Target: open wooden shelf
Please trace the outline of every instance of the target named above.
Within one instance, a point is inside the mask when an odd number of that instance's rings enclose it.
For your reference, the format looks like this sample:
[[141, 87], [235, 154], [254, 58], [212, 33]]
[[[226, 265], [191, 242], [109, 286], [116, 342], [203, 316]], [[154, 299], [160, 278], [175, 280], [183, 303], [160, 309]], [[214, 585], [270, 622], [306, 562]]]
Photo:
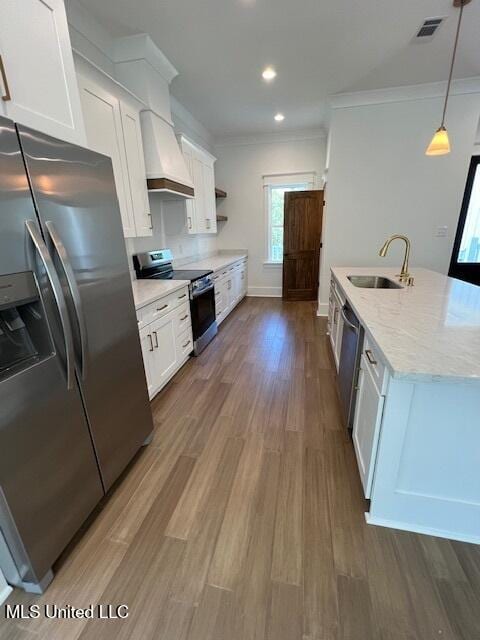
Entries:
[[224, 191], [218, 188], [215, 188], [215, 197], [218, 198], [225, 198], [227, 197], [227, 193]]
[[228, 220], [228, 217], [224, 215], [220, 215], [218, 213], [216, 217], [218, 223], [219, 222], [224, 222]]

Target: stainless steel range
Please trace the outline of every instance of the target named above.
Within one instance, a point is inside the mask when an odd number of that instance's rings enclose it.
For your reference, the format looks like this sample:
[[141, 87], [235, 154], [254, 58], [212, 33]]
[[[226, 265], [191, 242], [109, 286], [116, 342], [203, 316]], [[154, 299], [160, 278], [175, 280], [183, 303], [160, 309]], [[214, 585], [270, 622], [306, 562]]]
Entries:
[[192, 322], [192, 328], [194, 343], [194, 355], [199, 355], [218, 332], [215, 311], [215, 303], [214, 284], [211, 278], [212, 270], [204, 270], [174, 269], [172, 262], [173, 258], [172, 253], [169, 249], [162, 249], [133, 255], [133, 261], [137, 279], [185, 280], [190, 282], [189, 289], [190, 306]]

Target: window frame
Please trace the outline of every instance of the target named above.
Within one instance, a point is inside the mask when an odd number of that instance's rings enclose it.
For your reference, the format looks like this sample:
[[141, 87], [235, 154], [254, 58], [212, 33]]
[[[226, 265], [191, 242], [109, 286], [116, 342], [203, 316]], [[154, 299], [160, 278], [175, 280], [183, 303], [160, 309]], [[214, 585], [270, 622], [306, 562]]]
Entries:
[[477, 170], [480, 166], [480, 155], [474, 155], [471, 159], [460, 213], [451, 259], [448, 276], [479, 285], [480, 285], [480, 263], [464, 262], [459, 262], [458, 257], [468, 212], [473, 187]]
[[301, 172], [303, 173], [265, 175], [263, 178], [264, 185], [265, 231], [265, 258], [264, 265], [271, 266], [283, 266], [283, 254], [281, 260], [274, 260], [272, 254], [272, 232], [273, 228], [280, 227], [280, 225], [272, 225], [272, 212], [271, 208], [272, 200], [272, 189], [277, 188], [282, 188], [291, 190], [297, 187], [306, 187], [302, 189], [297, 189], [306, 191], [315, 189], [316, 177], [316, 172]]

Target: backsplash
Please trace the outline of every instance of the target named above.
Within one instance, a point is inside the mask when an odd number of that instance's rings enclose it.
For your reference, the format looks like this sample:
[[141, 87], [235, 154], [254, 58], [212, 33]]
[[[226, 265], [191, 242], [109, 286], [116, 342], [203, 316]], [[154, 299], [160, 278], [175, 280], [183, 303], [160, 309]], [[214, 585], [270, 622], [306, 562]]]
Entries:
[[188, 233], [186, 225], [185, 201], [163, 202], [154, 194], [149, 194], [150, 208], [152, 214], [153, 236], [138, 238], [126, 238], [126, 245], [130, 271], [134, 280], [135, 276], [131, 256], [136, 253], [158, 249], [167, 248], [171, 249], [174, 259], [174, 266], [179, 267], [190, 262], [210, 256], [217, 253], [217, 235], [192, 235]]

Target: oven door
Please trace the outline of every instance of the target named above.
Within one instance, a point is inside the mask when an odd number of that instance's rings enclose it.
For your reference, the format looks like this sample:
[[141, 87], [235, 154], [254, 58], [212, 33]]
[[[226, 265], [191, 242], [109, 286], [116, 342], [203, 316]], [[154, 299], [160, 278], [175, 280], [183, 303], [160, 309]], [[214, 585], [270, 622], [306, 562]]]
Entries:
[[192, 328], [194, 342], [198, 341], [208, 330], [215, 322], [216, 318], [215, 311], [215, 303], [214, 286], [212, 286], [199, 292], [194, 292], [190, 303], [191, 305]]

